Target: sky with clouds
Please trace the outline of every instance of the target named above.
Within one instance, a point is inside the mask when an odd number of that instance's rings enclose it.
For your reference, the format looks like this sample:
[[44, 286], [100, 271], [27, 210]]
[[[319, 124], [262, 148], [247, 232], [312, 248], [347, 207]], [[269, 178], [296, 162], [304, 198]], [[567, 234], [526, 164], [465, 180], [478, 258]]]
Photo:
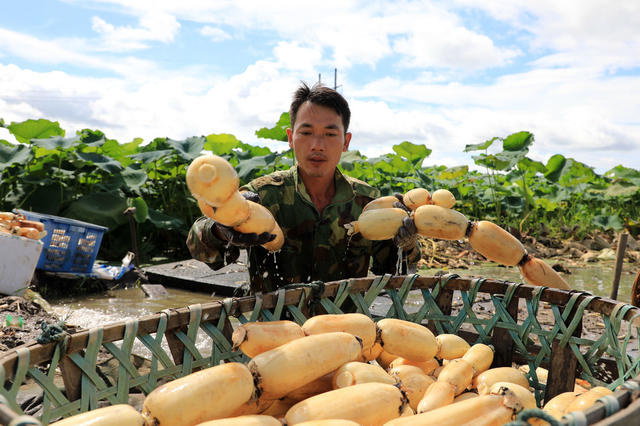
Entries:
[[[256, 138], [255, 129], [272, 127], [288, 106], [299, 81], [333, 84], [336, 68], [338, 90], [349, 100], [352, 111], [352, 147], [371, 157], [392, 151], [392, 146], [406, 140], [425, 145], [434, 151], [426, 163], [451, 166], [473, 164], [471, 153], [463, 153], [464, 146], [527, 129], [536, 135], [529, 157], [545, 163], [554, 153], [577, 159], [602, 173], [619, 164], [640, 170], [640, 1], [573, 0], [471, 0], [425, 1], [328, 0], [323, 2], [235, 0], [83, 0], [3, 2], [0, 18], [0, 117], [9, 122], [41, 117], [60, 122], [69, 135], [83, 128], [99, 129], [123, 143], [141, 136], [146, 142], [161, 135], [176, 139], [214, 133], [232, 133], [245, 142], [284, 151], [286, 144]], [[5, 129], [0, 129], [0, 139], [13, 140]]]

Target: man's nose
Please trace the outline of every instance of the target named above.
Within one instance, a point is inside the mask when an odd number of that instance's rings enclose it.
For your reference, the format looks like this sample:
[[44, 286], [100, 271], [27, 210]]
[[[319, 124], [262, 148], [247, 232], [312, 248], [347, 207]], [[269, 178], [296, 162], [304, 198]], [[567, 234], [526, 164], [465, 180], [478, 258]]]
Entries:
[[317, 151], [326, 149], [325, 148], [325, 140], [324, 135], [320, 134], [318, 135], [313, 135], [311, 139], [311, 149]]

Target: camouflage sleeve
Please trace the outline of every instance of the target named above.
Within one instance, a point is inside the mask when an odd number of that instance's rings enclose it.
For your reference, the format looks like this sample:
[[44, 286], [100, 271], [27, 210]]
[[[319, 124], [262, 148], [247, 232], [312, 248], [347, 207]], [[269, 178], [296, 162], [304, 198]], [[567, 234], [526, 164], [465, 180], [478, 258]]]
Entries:
[[398, 270], [398, 247], [390, 240], [374, 241], [372, 252], [372, 262], [371, 271], [376, 275], [382, 275], [386, 273], [397, 274], [406, 274], [415, 272], [419, 260], [421, 256], [419, 242], [413, 247], [404, 251], [402, 258], [402, 264], [400, 270]]
[[240, 251], [238, 247], [234, 246], [227, 247], [227, 242], [220, 239], [216, 236], [212, 229], [215, 222], [204, 216], [197, 219], [192, 226], [189, 231], [186, 244], [193, 258], [205, 263], [211, 268], [216, 270], [236, 261], [239, 257]]

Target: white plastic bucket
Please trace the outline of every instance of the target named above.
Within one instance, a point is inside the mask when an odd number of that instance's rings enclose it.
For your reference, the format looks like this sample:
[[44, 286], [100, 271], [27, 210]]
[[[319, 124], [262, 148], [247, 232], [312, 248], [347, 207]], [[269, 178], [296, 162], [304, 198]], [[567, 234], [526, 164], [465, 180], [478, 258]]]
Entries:
[[0, 293], [7, 295], [22, 295], [28, 287], [30, 283], [44, 244], [40, 241], [17, 236], [4, 233], [0, 233]]

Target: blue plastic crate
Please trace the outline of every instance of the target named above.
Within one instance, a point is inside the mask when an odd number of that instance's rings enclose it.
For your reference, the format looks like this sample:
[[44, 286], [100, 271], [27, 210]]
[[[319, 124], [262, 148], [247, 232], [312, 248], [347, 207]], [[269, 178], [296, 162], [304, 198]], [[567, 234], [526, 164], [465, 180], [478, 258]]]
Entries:
[[109, 228], [85, 222], [51, 215], [14, 209], [15, 213], [24, 215], [29, 220], [39, 221], [44, 224], [47, 234], [42, 240], [44, 246], [35, 269], [54, 272], [86, 274], [91, 272], [100, 247], [103, 235]]

